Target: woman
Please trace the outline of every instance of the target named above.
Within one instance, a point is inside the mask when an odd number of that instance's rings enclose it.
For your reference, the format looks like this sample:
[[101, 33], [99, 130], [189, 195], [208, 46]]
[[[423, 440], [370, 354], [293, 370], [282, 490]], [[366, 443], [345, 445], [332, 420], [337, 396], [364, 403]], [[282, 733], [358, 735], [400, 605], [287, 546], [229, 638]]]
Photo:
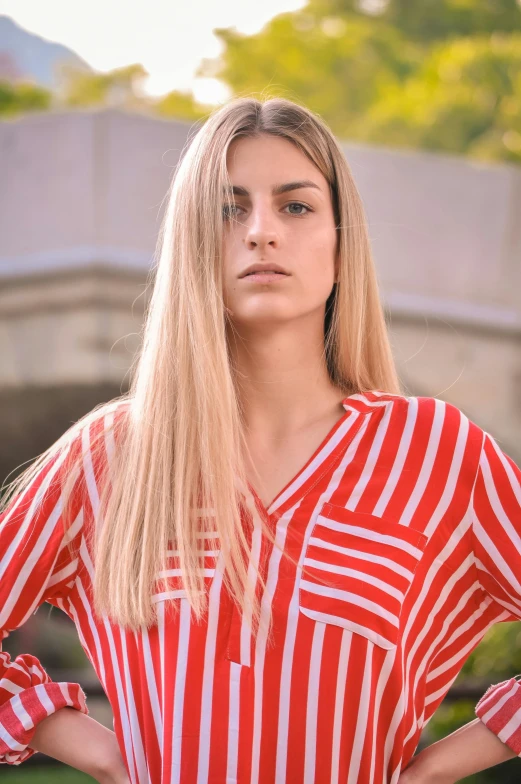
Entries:
[[0, 761], [17, 765], [39, 749], [106, 782], [291, 782], [450, 782], [521, 753], [520, 696], [516, 679], [490, 689], [476, 721], [413, 758], [421, 732], [475, 646], [494, 623], [521, 618], [521, 472], [494, 440], [454, 406], [432, 398], [407, 397], [400, 389], [385, 326], [361, 201], [339, 144], [318, 116], [287, 100], [239, 98], [212, 114], [187, 147], [174, 177], [160, 237], [153, 292], [129, 394], [96, 408], [71, 428], [16, 481], [0, 527], [0, 624], [4, 638], [47, 600], [74, 620], [83, 647], [99, 676], [113, 709], [115, 735], [91, 719], [79, 684], [52, 683], [35, 657], [1, 655]]

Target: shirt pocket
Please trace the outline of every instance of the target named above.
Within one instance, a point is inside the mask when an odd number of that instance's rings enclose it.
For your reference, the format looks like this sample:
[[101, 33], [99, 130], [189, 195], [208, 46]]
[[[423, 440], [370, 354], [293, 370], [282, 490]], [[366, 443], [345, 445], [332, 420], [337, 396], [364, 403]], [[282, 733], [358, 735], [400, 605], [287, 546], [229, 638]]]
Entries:
[[304, 550], [303, 567], [299, 584], [299, 612], [316, 621], [339, 626], [361, 635], [383, 648], [392, 650], [398, 643], [400, 617], [405, 596], [412, 583], [415, 572], [429, 538], [419, 531], [374, 515], [355, 511], [325, 502], [318, 516]]

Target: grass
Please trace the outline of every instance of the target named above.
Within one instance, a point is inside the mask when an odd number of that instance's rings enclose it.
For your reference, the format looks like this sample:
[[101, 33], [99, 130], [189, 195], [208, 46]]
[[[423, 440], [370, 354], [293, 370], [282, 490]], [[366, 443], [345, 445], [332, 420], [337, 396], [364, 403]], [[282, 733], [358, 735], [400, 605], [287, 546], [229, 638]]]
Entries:
[[19, 766], [3, 765], [0, 777], [8, 784], [91, 784], [96, 781], [86, 774], [67, 766], [45, 766], [38, 769], [34, 768], [23, 770], [24, 765], [23, 763]]

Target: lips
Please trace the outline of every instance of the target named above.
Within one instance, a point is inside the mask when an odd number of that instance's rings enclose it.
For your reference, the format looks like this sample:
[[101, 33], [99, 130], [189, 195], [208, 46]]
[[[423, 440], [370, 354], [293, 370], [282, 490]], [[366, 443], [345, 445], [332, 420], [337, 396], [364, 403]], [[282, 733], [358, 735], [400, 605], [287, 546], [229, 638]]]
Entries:
[[264, 263], [255, 263], [249, 266], [244, 272], [239, 275], [239, 278], [247, 277], [251, 275], [262, 274], [280, 274], [286, 276], [290, 275], [279, 264], [272, 262], [274, 267], [270, 267], [268, 263]]
[[254, 275], [269, 275], [273, 274], [282, 275], [286, 275], [286, 273], [279, 272], [279, 271], [264, 270], [262, 271], [256, 271], [248, 273], [243, 277], [246, 277]]

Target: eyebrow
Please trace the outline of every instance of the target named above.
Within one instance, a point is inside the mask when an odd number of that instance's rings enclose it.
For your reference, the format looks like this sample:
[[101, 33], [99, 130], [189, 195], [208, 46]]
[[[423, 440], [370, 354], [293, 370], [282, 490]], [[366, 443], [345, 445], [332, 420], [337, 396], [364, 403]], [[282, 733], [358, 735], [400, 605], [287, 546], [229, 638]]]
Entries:
[[[317, 184], [310, 180], [299, 180], [276, 185], [272, 189], [272, 195], [276, 196], [294, 190], [305, 188], [313, 188], [321, 190]], [[245, 196], [250, 196], [249, 192], [244, 186], [234, 185], [223, 190], [225, 190], [236, 195]]]

